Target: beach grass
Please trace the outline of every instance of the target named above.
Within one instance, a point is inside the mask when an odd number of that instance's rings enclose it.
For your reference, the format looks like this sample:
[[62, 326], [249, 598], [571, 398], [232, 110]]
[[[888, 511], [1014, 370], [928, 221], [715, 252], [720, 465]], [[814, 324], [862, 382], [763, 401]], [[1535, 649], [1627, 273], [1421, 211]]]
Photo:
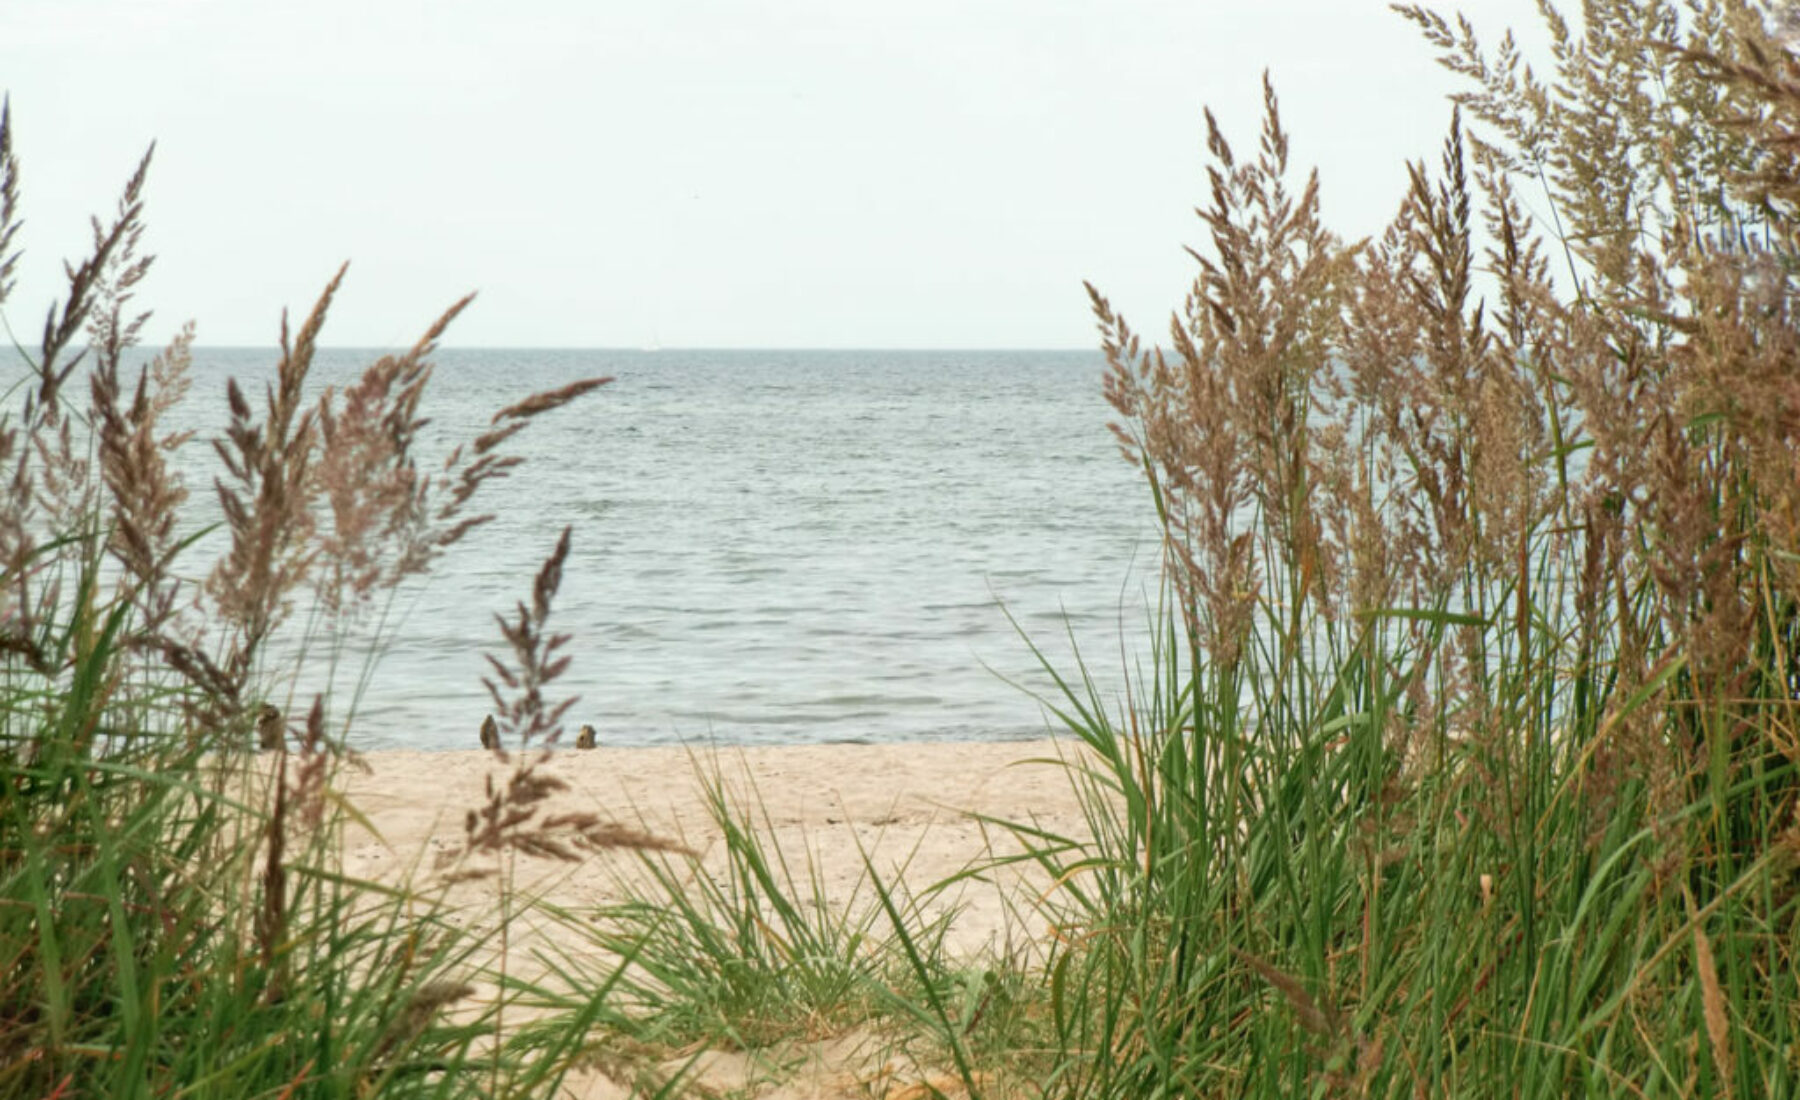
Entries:
[[1209, 248], [1168, 350], [1148, 348], [1095, 290], [1119, 438], [1164, 522], [1168, 594], [1149, 657], [1123, 702], [1096, 697], [1084, 669], [1056, 670], [1058, 716], [1092, 751], [1070, 776], [1089, 793], [1087, 831], [1070, 837], [1013, 825], [1057, 889], [1044, 902], [1057, 933], [1031, 987], [1042, 1039], [1012, 1074], [1054, 1095], [1124, 1097], [1211, 1095], [1792, 1095], [1797, 1079], [1797, 948], [1795, 471], [1794, 178], [1788, 152], [1800, 67], [1750, 7], [1599, 3], [1573, 25], [1548, 17], [1556, 52], [1546, 77], [1530, 73], [1510, 40], [1489, 54], [1465, 26], [1405, 7], [1452, 69], [1473, 79], [1436, 165], [1417, 164], [1394, 225], [1374, 241], [1342, 242], [1322, 224], [1317, 178], [1294, 180], [1274, 89], [1254, 154], [1241, 158], [1210, 116]]
[[[353, 618], [484, 520], [466, 507], [486, 482], [511, 470], [505, 440], [603, 380], [520, 401], [428, 478], [409, 453], [434, 345], [461, 305], [343, 394], [302, 402], [304, 373], [339, 280], [291, 337], [260, 410], [234, 385], [219, 482], [231, 547], [195, 592], [178, 579], [174, 480], [155, 418], [180, 391], [191, 331], [130, 379], [145, 159], [48, 322], [19, 406], [0, 426], [0, 468], [11, 479], [0, 544], [0, 1093], [25, 1096], [549, 1095], [573, 1074], [598, 1073], [643, 1095], [717, 1095], [708, 1055], [788, 1051], [860, 1034], [852, 1095], [1116, 1098], [1210, 1096], [1792, 1096], [1800, 1079], [1800, 723], [1800, 381], [1795, 294], [1800, 70], [1768, 12], [1750, 4], [1596, 0], [1571, 22], [1544, 6], [1551, 56], [1532, 68], [1509, 37], [1489, 51], [1465, 24], [1402, 7], [1450, 68], [1470, 80], [1436, 162], [1415, 164], [1392, 225], [1371, 240], [1344, 241], [1324, 224], [1318, 180], [1295, 173], [1274, 87], [1249, 156], [1208, 115], [1209, 189], [1196, 283], [1163, 348], [1149, 346], [1093, 288], [1119, 442], [1164, 530], [1164, 595], [1122, 698], [1102, 694], [1084, 666], [1043, 661], [1047, 708], [1078, 748], [1059, 763], [1086, 810], [1079, 829], [988, 818], [1011, 842], [944, 881], [919, 883], [870, 854], [850, 891], [836, 892], [807, 850], [783, 850], [757, 781], [734, 787], [717, 759], [695, 762], [722, 855], [711, 872], [681, 838], [547, 806], [559, 782], [540, 768], [571, 701], [554, 697], [567, 657], [548, 623], [569, 541], [559, 542], [504, 629], [490, 688], [507, 752], [448, 864], [401, 888], [345, 874], [335, 773], [351, 761], [331, 699], [291, 699], [292, 671], [265, 667], [266, 642], [304, 596], [330, 625]], [[1041, 887], [1014, 899], [1046, 933], [968, 957], [948, 948], [951, 890], [1024, 867]], [[548, 911], [515, 884], [520, 860], [574, 860], [599, 847], [634, 851], [615, 904]], [[579, 948], [514, 969], [506, 930], [528, 907], [575, 930]], [[499, 950], [447, 916], [447, 888], [492, 883]], [[0, 121], [0, 293], [20, 220], [9, 127]], [[750, 1096], [780, 1084], [784, 1053], [727, 1090]], [[64, 391], [85, 363], [86, 404]]]
[[1404, 8], [1452, 69], [1472, 79], [1436, 164], [1416, 164], [1394, 225], [1372, 241], [1344, 242], [1323, 225], [1317, 178], [1294, 179], [1274, 88], [1254, 152], [1241, 157], [1210, 116], [1211, 190], [1197, 280], [1164, 349], [1148, 347], [1095, 290], [1122, 450], [1142, 469], [1165, 533], [1167, 604], [1153, 615], [1156, 640], [1122, 701], [1099, 696], [1084, 668], [1044, 667], [1058, 689], [1046, 703], [1090, 751], [1069, 773], [1087, 795], [1087, 828], [1067, 835], [1009, 823], [1047, 879], [1048, 957], [1024, 974], [1018, 1030], [965, 1085], [974, 1094], [1002, 1079], [1055, 1096], [1332, 1095], [1792, 1095], [1796, 1074], [1797, 986], [1795, 559], [1794, 178], [1789, 155], [1800, 68], [1751, 7], [1600, 3], [1573, 24], [1547, 18], [1556, 53], [1545, 77], [1529, 71], [1510, 39], [1489, 54], [1466, 26]]
[[[602, 384], [592, 379], [512, 405], [434, 474], [420, 474], [412, 445], [436, 340], [467, 301], [449, 309], [410, 350], [378, 360], [344, 391], [303, 399], [305, 379], [341, 270], [295, 332], [282, 325], [277, 370], [260, 406], [233, 383], [216, 483], [229, 546], [208, 572], [183, 559], [191, 544], [175, 522], [188, 495], [169, 458], [190, 440], [158, 424], [186, 387], [192, 327], [137, 370], [125, 364], [146, 319], [130, 303], [151, 262], [142, 249], [146, 154], [52, 311], [0, 418], [0, 459], [8, 483], [0, 510], [0, 1094], [25, 1097], [511, 1095], [563, 1068], [509, 1049], [500, 1026], [508, 996], [477, 998], [476, 942], [447, 920], [432, 892], [359, 881], [342, 869], [342, 829], [356, 812], [334, 796], [338, 769], [354, 764], [343, 724], [354, 698], [296, 697], [297, 669], [271, 667], [267, 643], [302, 601], [328, 632], [376, 618], [380, 598], [488, 519], [470, 507], [484, 484], [515, 466], [505, 442], [532, 420]], [[504, 639], [525, 664], [497, 699], [516, 736], [554, 739], [540, 689], [556, 672], [537, 617], [525, 612]], [[0, 300], [16, 263], [21, 201], [9, 110], [0, 111]], [[468, 858], [534, 841], [518, 782], [508, 789], [504, 829], [471, 830]], [[585, 823], [563, 821], [538, 844], [592, 841]], [[542, 574], [533, 601], [548, 601]]]

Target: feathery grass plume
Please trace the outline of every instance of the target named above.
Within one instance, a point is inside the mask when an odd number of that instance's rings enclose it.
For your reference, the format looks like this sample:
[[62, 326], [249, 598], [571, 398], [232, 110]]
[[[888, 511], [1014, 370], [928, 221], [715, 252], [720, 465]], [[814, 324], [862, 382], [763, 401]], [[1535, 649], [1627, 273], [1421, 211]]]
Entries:
[[0, 95], [0, 304], [4, 303], [14, 287], [18, 252], [14, 250], [13, 242], [19, 228], [18, 215], [18, 163], [12, 148], [12, 129], [9, 97]]
[[340, 409], [329, 391], [318, 405], [324, 452], [312, 476], [333, 520], [320, 545], [330, 572], [314, 581], [328, 610], [365, 606], [372, 593], [427, 571], [438, 557], [492, 515], [464, 516], [465, 505], [485, 482], [504, 475], [523, 460], [498, 453], [499, 446], [535, 419], [611, 382], [611, 377], [588, 378], [533, 395], [496, 413], [491, 423], [505, 426], [482, 433], [471, 444], [474, 462], [463, 465], [464, 448], [454, 448], [436, 479], [418, 474], [412, 444], [423, 422], [417, 411], [433, 369], [429, 359], [445, 329], [472, 300], [472, 295], [449, 308], [405, 354], [379, 359], [341, 395]]
[[[496, 761], [511, 768], [500, 783], [491, 771], [484, 779], [484, 803], [466, 810], [462, 845], [441, 855], [438, 862], [445, 885], [485, 878], [495, 879], [499, 909], [499, 980], [504, 987], [509, 981], [511, 926], [515, 914], [514, 875], [517, 856], [547, 858], [573, 864], [582, 858], [580, 850], [625, 849], [686, 852], [686, 846], [586, 811], [548, 813], [550, 798], [568, 788], [567, 782], [542, 770], [560, 741], [563, 717], [579, 697], [550, 702], [545, 693], [568, 667], [571, 658], [558, 654], [570, 637], [547, 633], [548, 621], [571, 546], [571, 530], [566, 527], [534, 580], [530, 606], [520, 601], [514, 617], [495, 616], [514, 663], [486, 655], [495, 678], [482, 678], [499, 716], [495, 724], [502, 732], [491, 751]], [[495, 1008], [495, 1030], [503, 1031], [507, 1002], [503, 999]], [[483, 855], [495, 857], [495, 868], [468, 866], [470, 859]], [[495, 1045], [493, 1077], [500, 1076], [500, 1046]], [[515, 754], [500, 748], [511, 738], [518, 745]]]
[[[1324, 556], [1308, 457], [1313, 378], [1326, 370], [1336, 328], [1346, 253], [1320, 223], [1316, 174], [1297, 196], [1287, 189], [1288, 145], [1272, 84], [1264, 78], [1264, 126], [1257, 159], [1240, 164], [1211, 114], [1207, 114], [1211, 206], [1199, 212], [1213, 245], [1208, 255], [1189, 249], [1200, 267], [1183, 316], [1170, 325], [1176, 362], [1157, 352], [1141, 355], [1135, 337], [1102, 296], [1089, 287], [1109, 364], [1107, 397], [1132, 428], [1117, 429], [1124, 445], [1154, 478], [1171, 534], [1170, 549], [1183, 564], [1178, 576], [1216, 660], [1229, 667], [1245, 642], [1250, 613], [1266, 588], [1298, 610], [1331, 564]], [[1258, 570], [1246, 509], [1252, 509], [1282, 550], [1272, 570]]]
[[550, 797], [568, 788], [562, 779], [539, 770], [561, 739], [563, 717], [580, 698], [576, 695], [552, 703], [545, 691], [568, 669], [570, 658], [560, 653], [570, 636], [547, 633], [547, 624], [571, 546], [571, 530], [566, 527], [535, 578], [530, 606], [520, 601], [512, 618], [495, 616], [514, 663], [486, 655], [495, 677], [482, 679], [495, 705], [503, 743], [517, 743], [516, 754], [497, 747], [493, 751], [497, 761], [513, 768], [502, 784], [487, 776], [484, 805], [466, 813], [463, 846], [440, 860], [442, 866], [479, 853], [519, 853], [573, 862], [580, 860], [579, 849], [602, 850], [616, 848], [685, 851], [684, 846], [586, 812], [542, 814]]
[[530, 397], [495, 414], [496, 427], [473, 440], [474, 463], [462, 465], [463, 447], [455, 448], [436, 479], [418, 474], [414, 440], [424, 421], [418, 410], [433, 372], [429, 357], [444, 331], [473, 299], [468, 296], [448, 308], [404, 354], [382, 357], [340, 393], [328, 389], [314, 405], [306, 406], [302, 395], [319, 333], [346, 272], [339, 269], [290, 344], [285, 314], [277, 381], [267, 389], [266, 414], [259, 423], [234, 381], [229, 390], [233, 422], [225, 440], [214, 442], [233, 481], [216, 483], [233, 540], [231, 553], [208, 579], [208, 593], [237, 631], [224, 672], [240, 680], [248, 676], [263, 642], [288, 615], [297, 589], [309, 583], [325, 611], [337, 616], [366, 608], [374, 595], [427, 570], [436, 557], [492, 516], [465, 516], [465, 507], [483, 484], [523, 461], [497, 449], [537, 416], [565, 405], [611, 380], [593, 377]]
[[422, 571], [427, 563], [417, 545], [424, 535], [427, 482], [418, 476], [411, 452], [413, 440], [423, 422], [417, 411], [433, 369], [427, 359], [442, 332], [473, 299], [466, 296], [443, 314], [414, 346], [401, 356], [383, 356], [343, 391], [341, 409], [329, 390], [318, 404], [322, 452], [314, 476], [332, 520], [321, 538], [321, 551], [329, 569], [314, 580], [325, 607], [334, 612], [365, 603], [375, 591], [392, 586], [405, 576]]
[[135, 582], [133, 598], [141, 614], [136, 631], [142, 638], [158, 638], [175, 614], [180, 585], [169, 575], [176, 554], [175, 521], [188, 492], [168, 456], [192, 433], [157, 434], [159, 417], [181, 399], [186, 389], [194, 330], [191, 324], [185, 326], [150, 366], [140, 370], [134, 393], [126, 407], [120, 389], [118, 351], [102, 357], [91, 374], [92, 405], [98, 441], [100, 472], [110, 498], [108, 550]]
[[95, 256], [105, 256], [94, 277], [86, 323], [89, 351], [96, 356], [99, 368], [117, 371], [124, 351], [135, 345], [150, 314], [142, 312], [127, 316], [126, 310], [138, 285], [154, 264], [154, 256], [138, 254], [144, 229], [141, 217], [142, 203], [141, 193], [154, 147], [153, 142], [117, 206], [115, 224], [125, 228], [110, 240], [97, 217], [90, 220]]
[[340, 394], [329, 389], [316, 405], [320, 455], [308, 473], [308, 489], [321, 500], [330, 521], [322, 527], [317, 547], [324, 568], [309, 577], [327, 611], [339, 613], [366, 607], [373, 594], [428, 570], [433, 561], [491, 515], [463, 516], [464, 507], [484, 482], [503, 475], [522, 460], [496, 450], [537, 416], [555, 410], [611, 381], [607, 378], [589, 378], [534, 395], [495, 414], [493, 424], [506, 426], [483, 433], [472, 442], [473, 462], [463, 467], [463, 447], [454, 448], [436, 479], [419, 474], [412, 445], [424, 421], [417, 412], [434, 368], [429, 360], [443, 332], [473, 300], [471, 295], [450, 306], [406, 353], [380, 358]]
[[1416, 258], [1415, 209], [1409, 198], [1383, 235], [1359, 249], [1345, 301], [1346, 322], [1336, 354], [1339, 374], [1327, 380], [1326, 403], [1337, 432], [1319, 439], [1320, 476], [1334, 490], [1325, 494], [1331, 542], [1341, 550], [1345, 611], [1364, 616], [1382, 607], [1417, 602], [1435, 563], [1429, 526], [1420, 495], [1410, 493], [1402, 471], [1414, 461], [1406, 446], [1405, 428], [1425, 403], [1409, 374], [1420, 357], [1421, 328], [1411, 290]]
[[1181, 612], [1160, 624], [1151, 664], [1116, 718], [1072, 676], [1054, 708], [1095, 753], [1086, 835], [1061, 836], [1024, 822], [1015, 831], [1057, 889], [1046, 900], [1060, 929], [1041, 992], [1056, 1078], [1070, 1095], [1657, 1094], [1790, 1093], [1800, 997], [1787, 826], [1800, 793], [1795, 713], [1800, 635], [1800, 409], [1793, 374], [1800, 242], [1800, 63], [1753, 3], [1595, 0], [1571, 20], [1542, 3], [1549, 63], [1540, 65], [1510, 33], [1490, 52], [1467, 21], [1402, 6], [1450, 68], [1470, 80], [1436, 165], [1414, 164], [1398, 215], [1375, 239], [1344, 249], [1322, 228], [1281, 236], [1310, 206], [1275, 197], [1286, 139], [1266, 123], [1263, 158], [1240, 163], [1209, 118], [1211, 246], [1166, 350], [1147, 348], [1091, 287], [1125, 452], [1146, 471], [1166, 533], [1168, 578]]
[[516, 663], [513, 667], [489, 654], [487, 660], [497, 679], [483, 678], [483, 684], [495, 704], [502, 733], [513, 735], [522, 752], [530, 750], [534, 741], [553, 748], [562, 734], [562, 718], [580, 697], [570, 697], [552, 705], [546, 699], [543, 691], [566, 671], [571, 658], [558, 654], [571, 637], [546, 633], [551, 608], [571, 546], [571, 529], [566, 527], [534, 580], [530, 607], [520, 601], [512, 620], [496, 615], [496, 621]]
[[[1233, 665], [1244, 641], [1254, 600], [1260, 588], [1249, 532], [1237, 530], [1236, 519], [1250, 500], [1244, 449], [1235, 425], [1222, 414], [1226, 406], [1225, 384], [1216, 374], [1173, 366], [1160, 350], [1141, 353], [1138, 338], [1092, 285], [1087, 287], [1102, 331], [1108, 366], [1106, 397], [1130, 426], [1113, 425], [1122, 445], [1149, 475], [1168, 534], [1164, 544], [1194, 630], [1206, 639], [1209, 653], [1224, 667]], [[1189, 431], [1175, 431], [1171, 409], [1181, 399], [1195, 412]], [[1186, 365], [1192, 367], [1191, 345], [1177, 333], [1176, 343]]]
[[[497, 1078], [473, 1074], [479, 1025], [443, 1018], [444, 1007], [462, 997], [475, 941], [453, 930], [427, 898], [345, 876], [341, 859], [345, 808], [330, 788], [346, 754], [329, 737], [322, 697], [290, 734], [255, 664], [261, 646], [323, 561], [356, 584], [390, 585], [431, 559], [410, 546], [446, 547], [454, 523], [423, 522], [434, 504], [421, 492], [390, 492], [418, 421], [423, 359], [454, 309], [408, 355], [372, 368], [355, 414], [325, 435], [303, 393], [307, 369], [336, 279], [291, 344], [284, 326], [281, 367], [259, 417], [236, 383], [230, 387], [232, 423], [218, 449], [231, 547], [204, 587], [185, 582], [174, 518], [185, 497], [169, 454], [186, 439], [161, 425], [185, 389], [194, 332], [189, 325], [145, 368], [127, 362], [144, 325], [129, 303], [147, 269], [140, 227], [146, 157], [126, 187], [113, 222], [95, 228], [88, 257], [67, 267], [67, 298], [51, 311], [21, 406], [0, 423], [0, 741], [0, 1095], [463, 1096], [521, 1090], [554, 1077], [558, 1068], [519, 1046], [481, 1057]], [[368, 529], [386, 550], [359, 557], [320, 536], [321, 469], [380, 483], [382, 508]], [[10, 291], [17, 253], [17, 174], [9, 107], [0, 104], [0, 300]], [[546, 826], [568, 846], [631, 839], [581, 815], [565, 815]], [[275, 750], [265, 771], [246, 750], [260, 741]], [[358, 434], [388, 435], [399, 446], [373, 449]], [[388, 562], [376, 575], [353, 568], [366, 561]], [[554, 408], [576, 390], [533, 403]], [[69, 385], [85, 363], [87, 387]]]
[[[37, 360], [33, 364], [39, 383], [27, 400], [23, 420], [34, 426], [41, 418], [52, 424], [58, 419], [62, 387], [85, 357], [85, 352], [74, 353], [65, 364], [60, 361], [84, 327], [89, 326], [98, 300], [110, 306], [124, 303], [120, 297], [147, 269], [148, 261], [135, 259], [135, 246], [139, 238], [142, 207], [141, 195], [154, 149], [153, 145], [143, 156], [118, 201], [116, 218], [104, 229], [96, 218], [93, 224], [93, 249], [78, 265], [67, 268], [68, 295], [59, 309], [55, 302], [48, 308]], [[121, 327], [111, 315], [103, 317], [98, 331], [108, 336], [108, 344], [134, 334], [142, 319]], [[115, 253], [129, 253], [116, 261]]]
[[214, 482], [231, 540], [229, 551], [208, 576], [205, 590], [221, 618], [234, 628], [224, 670], [241, 684], [247, 679], [264, 642], [291, 610], [293, 592], [305, 578], [317, 551], [313, 538], [316, 522], [307, 498], [317, 424], [315, 411], [303, 408], [303, 386], [329, 305], [347, 270], [341, 267], [331, 279], [291, 342], [287, 315], [283, 313], [277, 378], [266, 387], [264, 416], [259, 420], [234, 378], [227, 385], [231, 422], [225, 437], [213, 443], [227, 474]]
[[500, 453], [500, 445], [528, 426], [531, 420], [613, 381], [612, 377], [598, 377], [580, 380], [533, 396], [499, 411], [490, 421], [490, 430], [475, 438], [466, 456], [460, 445], [447, 457], [433, 489], [443, 498], [435, 515], [436, 532], [419, 548], [426, 560], [458, 541], [471, 530], [492, 520], [491, 514], [461, 515], [469, 499], [488, 481], [503, 478], [523, 460]]
[[[114, 221], [107, 228], [94, 221], [92, 251], [79, 264], [66, 266], [69, 294], [61, 306], [50, 305], [37, 358], [23, 356], [35, 375], [14, 428], [0, 423], [0, 450], [10, 467], [6, 498], [0, 506], [0, 574], [7, 577], [5, 646], [28, 657], [41, 672], [49, 667], [40, 636], [45, 616], [66, 597], [60, 586], [61, 570], [46, 567], [46, 554], [54, 558], [85, 542], [93, 518], [96, 489], [90, 477], [90, 453], [75, 440], [80, 413], [64, 406], [62, 387], [86, 355], [78, 352], [61, 362], [72, 341], [94, 320], [97, 302], [115, 310], [147, 261], [137, 260], [134, 251], [140, 235], [141, 193], [150, 158], [148, 151], [123, 191]], [[10, 250], [17, 230], [17, 162], [12, 150], [10, 107], [0, 111], [0, 281], [8, 290], [18, 253]], [[95, 331], [109, 333], [109, 345], [119, 347], [135, 334], [135, 326], [106, 321]]]

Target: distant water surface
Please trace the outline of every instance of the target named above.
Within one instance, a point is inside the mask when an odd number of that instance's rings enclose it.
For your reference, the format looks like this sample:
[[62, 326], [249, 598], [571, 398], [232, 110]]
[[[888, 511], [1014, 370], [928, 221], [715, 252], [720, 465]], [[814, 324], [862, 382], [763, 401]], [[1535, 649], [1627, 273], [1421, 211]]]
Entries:
[[[527, 394], [595, 374], [616, 376], [612, 385], [538, 421], [512, 443], [527, 463], [474, 502], [500, 517], [458, 545], [428, 581], [407, 587], [393, 603], [372, 668], [357, 642], [342, 657], [332, 686], [338, 714], [355, 698], [352, 742], [362, 748], [470, 748], [487, 705], [483, 652], [501, 652], [493, 616], [529, 598], [531, 578], [566, 524], [574, 544], [551, 624], [571, 636], [572, 665], [552, 695], [580, 694], [571, 721], [594, 723], [604, 743], [643, 745], [684, 741], [739, 743], [1025, 738], [1046, 733], [1046, 715], [1019, 686], [1047, 685], [1005, 611], [1068, 672], [1071, 636], [1102, 683], [1117, 686], [1121, 635], [1140, 637], [1157, 561], [1152, 508], [1140, 474], [1119, 456], [1100, 389], [1102, 365], [1095, 353], [958, 352], [442, 350], [424, 411], [431, 419], [422, 468], [484, 429], [493, 412]], [[269, 350], [199, 349], [192, 391], [177, 417], [209, 436], [225, 424], [224, 379], [237, 376], [258, 405], [276, 358]], [[349, 382], [377, 353], [331, 349], [315, 362], [314, 387]], [[200, 440], [183, 452], [197, 504], [210, 508], [216, 459]], [[221, 543], [217, 532], [185, 559], [197, 573]], [[301, 688], [326, 686], [316, 673]]]

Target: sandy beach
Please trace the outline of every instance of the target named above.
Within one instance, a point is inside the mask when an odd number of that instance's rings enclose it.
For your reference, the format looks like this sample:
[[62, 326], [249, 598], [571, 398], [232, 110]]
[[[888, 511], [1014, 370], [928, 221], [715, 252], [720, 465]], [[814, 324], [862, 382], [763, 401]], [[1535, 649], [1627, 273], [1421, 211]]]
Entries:
[[[1017, 851], [1011, 836], [978, 818], [1029, 821], [1066, 836], [1083, 830], [1081, 807], [1066, 770], [1055, 762], [1078, 751], [1075, 741], [1038, 741], [719, 748], [606, 748], [557, 751], [540, 768], [567, 786], [551, 798], [543, 813], [588, 812], [684, 845], [695, 853], [692, 873], [717, 874], [723, 865], [723, 841], [708, 806], [706, 776], [721, 777], [731, 798], [776, 846], [803, 885], [814, 874], [832, 901], [868, 900], [864, 854], [879, 875], [918, 894], [992, 852]], [[347, 768], [343, 793], [367, 825], [352, 824], [345, 837], [345, 871], [380, 882], [427, 885], [463, 866], [493, 866], [492, 856], [441, 868], [440, 857], [462, 847], [467, 812], [483, 804], [488, 778], [502, 784], [514, 766], [483, 750], [447, 752], [380, 752], [367, 755], [368, 772]], [[1026, 950], [1048, 932], [1031, 903], [1046, 885], [1026, 872], [1012, 870], [929, 897], [926, 913], [956, 909], [947, 944], [960, 957]], [[584, 852], [579, 862], [520, 856], [513, 871], [518, 889], [578, 916], [622, 899], [621, 878], [639, 864], [635, 851]], [[506, 953], [509, 973], [532, 976], [542, 973], [541, 955], [594, 953], [574, 925], [527, 912], [509, 922]], [[816, 1071], [766, 1096], [830, 1096], [867, 1091], [869, 1068], [822, 1044]], [[456, 920], [496, 945], [499, 920], [492, 879], [457, 883], [447, 893]], [[570, 1082], [564, 1096], [597, 1098], [626, 1094], [597, 1075]], [[741, 1087], [748, 1069], [739, 1061], [709, 1069], [712, 1086]]]

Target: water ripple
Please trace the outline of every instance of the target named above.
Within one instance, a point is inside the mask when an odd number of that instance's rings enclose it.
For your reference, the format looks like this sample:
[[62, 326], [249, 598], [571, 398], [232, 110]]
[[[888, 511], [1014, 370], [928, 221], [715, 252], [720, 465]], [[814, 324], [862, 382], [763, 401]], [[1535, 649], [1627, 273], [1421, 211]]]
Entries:
[[[1099, 384], [1102, 364], [1091, 353], [637, 352], [445, 350], [427, 402], [422, 462], [483, 430], [492, 411], [522, 395], [593, 374], [614, 374], [616, 383], [514, 437], [528, 463], [475, 503], [501, 518], [472, 532], [427, 585], [408, 592], [404, 624], [380, 658], [359, 706], [358, 741], [369, 747], [466, 747], [487, 708], [485, 653], [507, 656], [492, 619], [529, 597], [529, 581], [565, 524], [576, 533], [550, 627], [572, 636], [570, 669], [551, 691], [581, 694], [571, 720], [594, 723], [609, 744], [1030, 737], [1047, 729], [1039, 704], [986, 668], [985, 663], [1047, 691], [1007, 612], [1056, 658], [1066, 657], [1071, 632], [1084, 651], [1117, 653], [1119, 622], [1142, 635], [1146, 561], [1154, 567], [1157, 542], [1140, 474], [1118, 458]], [[200, 350], [192, 393], [178, 415], [207, 435], [219, 427], [226, 376], [260, 385], [274, 362], [264, 351]], [[333, 350], [319, 355], [314, 384], [342, 384], [374, 356]], [[211, 483], [211, 456], [202, 444], [184, 451], [191, 486]], [[355, 693], [355, 675], [343, 670], [329, 682], [340, 709]], [[197, 492], [194, 521], [216, 519], [216, 505]], [[201, 546], [212, 553], [223, 543], [215, 531]]]

